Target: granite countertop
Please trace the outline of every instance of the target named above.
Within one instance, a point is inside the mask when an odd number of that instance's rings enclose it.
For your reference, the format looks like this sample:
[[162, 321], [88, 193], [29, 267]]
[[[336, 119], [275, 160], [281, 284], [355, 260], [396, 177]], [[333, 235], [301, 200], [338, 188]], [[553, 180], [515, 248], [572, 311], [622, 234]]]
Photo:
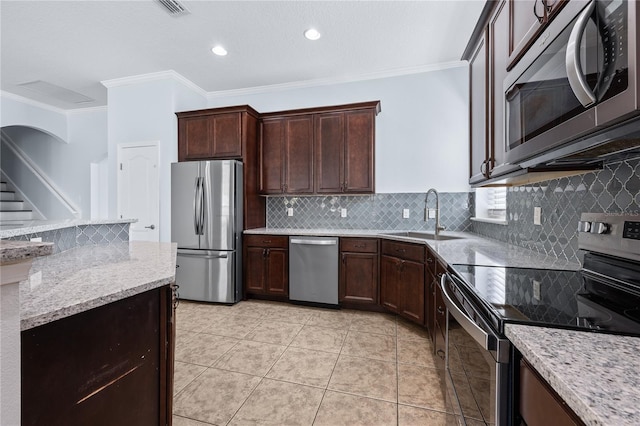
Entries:
[[8, 228], [3, 225], [3, 227], [0, 231], [0, 238], [6, 238], [40, 232], [50, 231], [78, 226], [107, 224], [128, 223], [132, 223], [137, 222], [137, 219], [67, 219], [65, 220], [38, 220], [20, 221], [18, 225], [13, 225]]
[[147, 291], [174, 282], [175, 276], [177, 245], [172, 243], [134, 242], [124, 242], [101, 245], [76, 247], [53, 255], [36, 259], [33, 263], [28, 279], [20, 283], [21, 329], [25, 330]]
[[53, 243], [47, 242], [33, 242], [0, 240], [0, 264], [7, 264], [14, 263], [41, 256], [50, 255], [53, 251]]
[[409, 237], [389, 234], [403, 232], [398, 230], [330, 229], [298, 229], [276, 228], [258, 228], [244, 231], [244, 234], [296, 235], [319, 236], [354, 237], [372, 237], [426, 244], [447, 264], [468, 264], [484, 266], [495, 266], [550, 269], [573, 270], [580, 270], [580, 264], [550, 256], [542, 255], [527, 249], [466, 232], [454, 232], [448, 231], [440, 234], [444, 236], [458, 237], [456, 239], [442, 240], [434, 240]]
[[640, 351], [640, 338], [580, 331], [507, 324], [504, 329], [508, 338], [538, 372], [587, 425], [640, 425], [640, 363], [637, 358]]

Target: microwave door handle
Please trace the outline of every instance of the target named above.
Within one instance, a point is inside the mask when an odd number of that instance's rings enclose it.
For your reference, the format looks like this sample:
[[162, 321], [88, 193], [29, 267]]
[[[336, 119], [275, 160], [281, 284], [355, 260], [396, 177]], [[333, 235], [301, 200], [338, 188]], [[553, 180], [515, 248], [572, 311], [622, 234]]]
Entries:
[[581, 68], [580, 51], [581, 40], [587, 24], [595, 8], [595, 0], [594, 0], [585, 8], [579, 16], [571, 32], [568, 42], [566, 53], [566, 71], [570, 85], [577, 99], [585, 107], [592, 105], [596, 102], [596, 96], [587, 84], [586, 80]]

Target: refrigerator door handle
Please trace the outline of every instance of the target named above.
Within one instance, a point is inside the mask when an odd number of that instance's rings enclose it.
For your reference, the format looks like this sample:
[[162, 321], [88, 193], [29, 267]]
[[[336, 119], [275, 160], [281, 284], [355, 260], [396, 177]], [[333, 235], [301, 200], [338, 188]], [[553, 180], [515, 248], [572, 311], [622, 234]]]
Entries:
[[204, 235], [205, 217], [205, 178], [201, 176], [200, 181], [200, 213], [199, 211], [200, 217], [200, 228], [199, 235]]
[[200, 178], [196, 176], [194, 185], [193, 208], [193, 215], [194, 231], [197, 236], [199, 233], [198, 212], [199, 212], [198, 200], [199, 200], [198, 194], [199, 192], [199, 186]]

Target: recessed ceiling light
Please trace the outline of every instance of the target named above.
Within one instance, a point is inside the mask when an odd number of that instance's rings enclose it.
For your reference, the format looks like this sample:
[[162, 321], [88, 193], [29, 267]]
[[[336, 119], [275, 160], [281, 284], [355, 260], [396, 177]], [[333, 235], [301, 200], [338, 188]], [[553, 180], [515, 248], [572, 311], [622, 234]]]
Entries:
[[225, 48], [219, 45], [214, 47], [213, 46], [212, 51], [213, 53], [219, 56], [226, 56], [228, 52], [227, 51]]
[[318, 40], [321, 36], [321, 35], [316, 29], [312, 28], [310, 28], [304, 32], [304, 35], [307, 39], [312, 40]]

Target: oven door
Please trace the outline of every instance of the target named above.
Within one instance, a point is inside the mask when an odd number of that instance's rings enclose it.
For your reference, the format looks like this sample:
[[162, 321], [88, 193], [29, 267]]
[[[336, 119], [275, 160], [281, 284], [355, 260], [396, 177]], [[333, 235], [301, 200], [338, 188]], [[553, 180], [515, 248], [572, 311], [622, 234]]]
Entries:
[[637, 89], [634, 81], [636, 57], [631, 53], [635, 51], [637, 41], [630, 39], [629, 34], [635, 35], [635, 26], [630, 26], [629, 15], [635, 13], [636, 4], [621, 0], [572, 0], [557, 16], [523, 59], [509, 74], [505, 81], [505, 103], [506, 161], [512, 164], [521, 164], [526, 160], [538, 156], [637, 112]]
[[464, 284], [448, 273], [443, 275], [440, 285], [442, 290], [444, 302], [448, 312], [446, 324], [446, 381], [450, 396], [458, 403], [454, 405], [454, 410], [460, 424], [467, 424], [508, 425], [510, 421], [511, 396], [509, 390], [509, 381], [510, 344], [508, 340], [499, 336], [482, 317], [481, 312], [475, 307], [462, 288]]

